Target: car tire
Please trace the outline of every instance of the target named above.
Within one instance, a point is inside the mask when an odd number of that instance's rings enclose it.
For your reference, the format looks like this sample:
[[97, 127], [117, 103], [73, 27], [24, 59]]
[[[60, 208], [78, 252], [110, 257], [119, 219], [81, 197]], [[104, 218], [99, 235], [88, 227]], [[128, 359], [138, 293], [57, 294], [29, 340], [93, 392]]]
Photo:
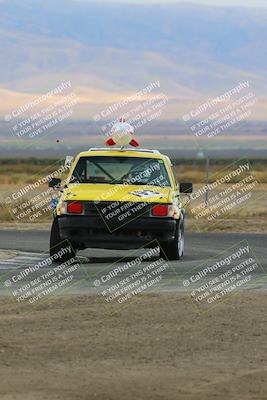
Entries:
[[[68, 261], [71, 259], [76, 257], [77, 250], [73, 246], [68, 240], [62, 240], [60, 236], [58, 219], [56, 218], [55, 218], [52, 225], [50, 237], [50, 257], [54, 257], [56, 254], [57, 256], [58, 257], [52, 260], [56, 263], [59, 263]], [[59, 257], [61, 251], [70, 245], [71, 247], [71, 251]]]
[[175, 233], [175, 238], [171, 243], [163, 244], [160, 247], [160, 257], [166, 260], [181, 260], [184, 254], [184, 216], [182, 216], [179, 221], [177, 221]]

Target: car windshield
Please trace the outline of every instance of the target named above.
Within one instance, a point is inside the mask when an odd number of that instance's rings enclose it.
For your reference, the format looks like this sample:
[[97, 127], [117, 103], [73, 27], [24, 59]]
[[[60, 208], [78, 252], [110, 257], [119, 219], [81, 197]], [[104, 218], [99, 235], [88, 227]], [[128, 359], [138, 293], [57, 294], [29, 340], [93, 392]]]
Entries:
[[73, 172], [70, 182], [108, 184], [124, 184], [124, 183], [132, 185], [149, 185], [165, 187], [169, 187], [171, 186], [168, 174], [163, 160], [156, 158], [131, 157], [99, 156], [92, 156], [88, 157], [81, 157], [78, 162]]

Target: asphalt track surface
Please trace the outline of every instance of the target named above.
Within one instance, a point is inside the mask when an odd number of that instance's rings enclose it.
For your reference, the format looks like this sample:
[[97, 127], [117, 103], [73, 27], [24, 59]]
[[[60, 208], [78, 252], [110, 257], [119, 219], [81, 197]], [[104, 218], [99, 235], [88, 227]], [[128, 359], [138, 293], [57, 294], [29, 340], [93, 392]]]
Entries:
[[[149, 250], [125, 251], [94, 249], [88, 249], [78, 253], [78, 267], [61, 278], [66, 280], [71, 274], [72, 280], [65, 282], [60, 291], [55, 293], [64, 294], [96, 294], [103, 297], [114, 294], [116, 290], [115, 286], [125, 287], [138, 280], [139, 272], [142, 267], [143, 273], [153, 284], [143, 291], [152, 292], [173, 291], [190, 293], [216, 278], [216, 284], [224, 284], [228, 278], [227, 271], [232, 270], [230, 275], [235, 276], [238, 272], [242, 271], [238, 278], [240, 283], [238, 290], [266, 290], [267, 282], [265, 270], [267, 274], [267, 235], [263, 234], [237, 233], [186, 233], [185, 257], [179, 261], [171, 261], [160, 263], [158, 254], [153, 254], [149, 262], [139, 257], [146, 254]], [[46, 264], [37, 271], [26, 276], [18, 282], [20, 272], [41, 262], [48, 259], [49, 231], [38, 231], [0, 230], [0, 249], [13, 250], [18, 251], [15, 256], [0, 259], [0, 295], [7, 295], [7, 289], [11, 293], [6, 283], [12, 281], [11, 288], [15, 290], [41, 276], [44, 282], [49, 279], [49, 271], [57, 269], [57, 264], [50, 265]], [[144, 270], [149, 265], [154, 262], [155, 268]], [[112, 271], [119, 267], [123, 269], [114, 275]], [[204, 274], [203, 272], [207, 266], [213, 268]], [[146, 275], [152, 271], [156, 272], [150, 276]], [[132, 290], [139, 289], [137, 284]], [[226, 284], [219, 289], [227, 288]], [[15, 275], [16, 284], [12, 280]], [[161, 272], [162, 265], [166, 265]], [[249, 263], [249, 258], [254, 260]], [[129, 292], [125, 291], [124, 296]], [[129, 265], [126, 270], [125, 265]], [[254, 269], [250, 267], [254, 264]], [[215, 281], [211, 284], [215, 286]]]

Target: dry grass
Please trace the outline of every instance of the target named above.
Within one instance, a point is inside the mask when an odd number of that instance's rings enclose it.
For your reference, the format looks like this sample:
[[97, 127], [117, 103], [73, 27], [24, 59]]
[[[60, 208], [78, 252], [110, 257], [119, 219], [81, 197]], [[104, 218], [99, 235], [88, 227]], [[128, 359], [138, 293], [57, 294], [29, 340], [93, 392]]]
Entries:
[[6, 165], [0, 163], [0, 185], [20, 185], [22, 186], [35, 181], [43, 177], [47, 174], [54, 172], [56, 168], [55, 164], [50, 165], [52, 166], [25, 164], [16, 164]]
[[[35, 165], [31, 163], [0, 163], [0, 182], [1, 186], [0, 195], [0, 201], [2, 204], [0, 208], [0, 223], [15, 223], [24, 224], [30, 222], [28, 218], [24, 218], [18, 221], [14, 215], [11, 208], [3, 204], [5, 198], [11, 193], [17, 192], [25, 185], [36, 182], [39, 179], [55, 171], [59, 165], [52, 160], [48, 166], [47, 161], [42, 165]], [[267, 214], [267, 203], [266, 199], [267, 189], [267, 172], [264, 164], [258, 163], [253, 169], [253, 173], [261, 184], [257, 186], [253, 194], [253, 201], [246, 202], [242, 207], [235, 207], [228, 213], [220, 217], [220, 222], [223, 230], [226, 226], [232, 230], [236, 226], [240, 228], [240, 224], [245, 226], [252, 226], [255, 220], [264, 221], [264, 224], [258, 223], [261, 232], [265, 224], [265, 218]], [[190, 165], [183, 164], [176, 166], [176, 172], [180, 182], [190, 181], [194, 183], [194, 191], [198, 190], [205, 182], [206, 176], [206, 172], [205, 165], [189, 164]], [[211, 167], [210, 184], [229, 171], [223, 165], [216, 165]], [[38, 224], [47, 222], [52, 220], [52, 212], [46, 212], [39, 217], [34, 223]], [[211, 229], [215, 229], [215, 224], [209, 224], [209, 228], [203, 219], [202, 221], [197, 221], [199, 229]], [[190, 204], [186, 207], [188, 217], [192, 219], [191, 206]], [[35, 193], [37, 194], [48, 189], [46, 184]], [[22, 203], [18, 199], [17, 204], [13, 203], [12, 208], [17, 206]], [[220, 190], [226, 189], [227, 185], [222, 185]], [[216, 190], [209, 195], [211, 196], [216, 195]], [[23, 202], [27, 201], [26, 196], [23, 196]], [[190, 224], [190, 228], [194, 229], [194, 224]], [[233, 224], [229, 221], [239, 221]], [[226, 165], [231, 164], [228, 159]], [[203, 197], [198, 200], [204, 201]], [[246, 222], [250, 219], [251, 223]], [[31, 198], [35, 195], [31, 194]]]
[[[187, 182], [185, 181], [191, 182], [195, 184], [198, 184], [202, 182], [205, 182], [206, 178], [206, 166], [192, 166], [182, 165], [176, 167], [176, 173], [178, 178], [180, 182]], [[212, 166], [211, 169], [211, 173], [209, 178], [209, 182], [211, 183], [218, 179], [222, 177], [230, 171], [230, 169], [224, 170], [222, 166]], [[267, 183], [267, 168], [258, 166], [256, 168], [252, 168], [252, 173], [257, 179], [261, 184]], [[235, 183], [239, 181], [238, 177], [232, 179], [232, 183]]]
[[[46, 174], [52, 173], [60, 163], [55, 160], [51, 160], [49, 165], [46, 159], [43, 163], [41, 159], [38, 165], [30, 162], [6, 163], [0, 159], [0, 184], [8, 185], [32, 183], [34, 179], [42, 178]], [[199, 164], [196, 162], [191, 164], [184, 163], [176, 166], [176, 173], [180, 181], [189, 181], [195, 183], [200, 183], [205, 181], [206, 177], [206, 167], [203, 163]], [[232, 160], [225, 160], [225, 165], [211, 165], [210, 183], [222, 176], [228, 171], [223, 169], [231, 164]], [[260, 163], [260, 162], [251, 167], [253, 172], [261, 183], [267, 183], [267, 169], [264, 163]]]

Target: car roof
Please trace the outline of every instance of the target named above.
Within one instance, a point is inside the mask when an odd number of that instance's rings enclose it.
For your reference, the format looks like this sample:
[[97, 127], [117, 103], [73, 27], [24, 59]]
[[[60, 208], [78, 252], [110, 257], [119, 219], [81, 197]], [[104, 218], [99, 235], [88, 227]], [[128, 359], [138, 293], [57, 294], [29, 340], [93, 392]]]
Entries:
[[111, 149], [109, 148], [92, 148], [87, 151], [83, 152], [82, 152], [78, 155], [79, 157], [94, 156], [111, 156], [134, 157], [147, 158], [145, 157], [154, 158], [161, 158], [159, 159], [167, 158], [168, 160], [168, 157], [162, 154], [157, 150], [139, 149], [126, 148], [121, 150], [122, 149], [116, 148]]

